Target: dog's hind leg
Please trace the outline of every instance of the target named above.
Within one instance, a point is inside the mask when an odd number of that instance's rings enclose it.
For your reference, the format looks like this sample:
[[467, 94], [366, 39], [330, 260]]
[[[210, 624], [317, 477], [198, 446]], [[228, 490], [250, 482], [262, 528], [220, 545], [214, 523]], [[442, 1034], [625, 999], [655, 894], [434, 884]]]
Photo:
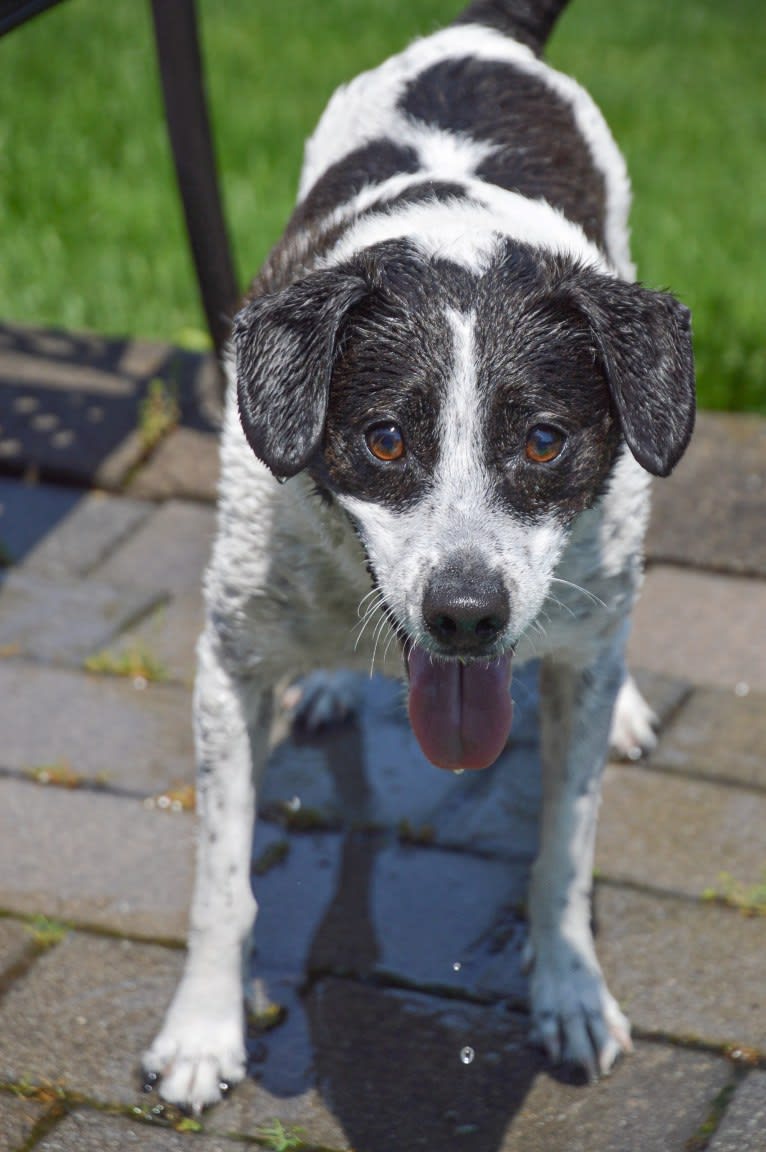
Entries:
[[191, 911], [187, 962], [161, 1031], [142, 1060], [147, 1084], [157, 1083], [164, 1098], [195, 1113], [218, 1101], [228, 1086], [244, 1078], [245, 1070], [243, 979], [256, 907], [250, 884], [250, 864], [257, 781], [266, 757], [270, 720], [271, 692], [261, 691], [255, 681], [236, 676], [225, 666], [215, 635], [209, 630], [200, 637], [195, 695], [195, 735], [198, 769], [197, 804], [199, 824], [196, 876]]
[[543, 660], [541, 675], [541, 725], [544, 795], [540, 853], [533, 870], [530, 897], [530, 945], [527, 957], [531, 968], [531, 1000], [534, 1038], [542, 1044], [555, 1064], [562, 1060], [582, 1067], [592, 1079], [608, 1071], [620, 1051], [630, 1050], [630, 1026], [607, 988], [596, 956], [590, 923], [593, 861], [602, 772], [606, 756], [611, 713], [622, 678], [621, 645], [615, 637], [613, 646], [594, 664], [583, 669], [555, 659]]

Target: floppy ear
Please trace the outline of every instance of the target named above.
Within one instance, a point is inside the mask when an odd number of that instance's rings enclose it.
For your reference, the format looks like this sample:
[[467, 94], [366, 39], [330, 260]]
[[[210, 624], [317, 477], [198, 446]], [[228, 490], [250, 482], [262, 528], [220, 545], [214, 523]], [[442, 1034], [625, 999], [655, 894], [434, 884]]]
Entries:
[[287, 479], [303, 469], [322, 438], [339, 329], [350, 308], [367, 293], [367, 283], [359, 277], [330, 270], [315, 272], [277, 293], [250, 300], [235, 318], [233, 333], [236, 354], [239, 410], [243, 428], [252, 449], [276, 476]]
[[695, 382], [689, 310], [671, 295], [589, 272], [573, 286], [578, 305], [589, 321], [627, 444], [637, 461], [647, 470], [657, 476], [667, 476], [679, 461], [691, 437], [695, 415]]

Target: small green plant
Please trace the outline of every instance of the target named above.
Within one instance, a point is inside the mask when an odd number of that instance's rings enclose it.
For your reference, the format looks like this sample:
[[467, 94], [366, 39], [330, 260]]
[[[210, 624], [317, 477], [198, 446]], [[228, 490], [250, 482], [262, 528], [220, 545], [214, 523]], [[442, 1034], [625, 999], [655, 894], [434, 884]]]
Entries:
[[157, 377], [150, 381], [146, 394], [139, 407], [139, 418], [138, 431], [145, 451], [149, 452], [178, 424], [180, 417], [180, 408], [176, 387], [161, 378]]
[[143, 643], [136, 641], [117, 651], [105, 649], [90, 656], [84, 662], [85, 669], [91, 673], [157, 682], [166, 681], [169, 677], [167, 670], [160, 660], [155, 657]]
[[719, 874], [719, 886], [706, 889], [703, 893], [703, 899], [707, 901], [721, 903], [737, 909], [747, 916], [766, 915], [766, 869], [760, 881], [750, 885], [743, 884], [726, 872]]
[[302, 1137], [298, 1134], [299, 1130], [285, 1127], [279, 1119], [275, 1119], [261, 1128], [256, 1134], [259, 1143], [270, 1152], [288, 1152], [292, 1149], [300, 1149], [304, 1144]]
[[32, 935], [37, 946], [43, 949], [51, 948], [65, 938], [70, 930], [70, 926], [54, 919], [40, 915], [32, 918], [27, 926]]

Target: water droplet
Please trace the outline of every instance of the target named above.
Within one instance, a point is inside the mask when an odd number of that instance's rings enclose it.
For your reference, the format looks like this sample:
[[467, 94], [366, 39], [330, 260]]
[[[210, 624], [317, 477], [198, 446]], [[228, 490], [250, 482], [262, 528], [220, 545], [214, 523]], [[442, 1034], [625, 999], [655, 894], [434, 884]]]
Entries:
[[642, 758], [642, 751], [641, 747], [637, 745], [633, 745], [628, 751], [628, 759], [635, 762]]
[[156, 801], [157, 807], [162, 809], [166, 809], [170, 807], [171, 802], [168, 796], [163, 794], [158, 797]]
[[457, 776], [459, 776], [463, 774], [465, 770], [461, 768], [457, 769], [453, 769], [453, 774]]
[[296, 795], [286, 802], [286, 806], [290, 812], [296, 812], [300, 810], [301, 806], [301, 802], [300, 798]]
[[460, 971], [462, 967], [462, 963], [459, 961], [455, 961], [452, 965], [453, 971], [458, 972]]
[[475, 1057], [475, 1052], [473, 1048], [469, 1046], [464, 1046], [460, 1052], [460, 1060], [464, 1065], [468, 1065], [472, 1063]]
[[743, 697], [749, 695], [750, 687], [748, 683], [740, 680], [735, 686], [734, 691], [736, 696]]
[[136, 676], [133, 680], [133, 686], [135, 690], [141, 691], [146, 689], [147, 685], [147, 681], [145, 677], [141, 676]]

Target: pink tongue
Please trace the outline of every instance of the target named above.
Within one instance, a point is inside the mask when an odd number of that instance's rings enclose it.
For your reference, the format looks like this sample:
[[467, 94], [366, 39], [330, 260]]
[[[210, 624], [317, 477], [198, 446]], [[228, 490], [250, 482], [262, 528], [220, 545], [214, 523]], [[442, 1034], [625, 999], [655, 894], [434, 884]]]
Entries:
[[436, 661], [423, 649], [414, 647], [408, 658], [410, 683], [409, 696], [409, 714], [412, 727], [423, 752], [431, 763], [445, 769], [485, 768], [495, 762], [506, 742], [511, 728], [512, 706], [510, 695], [511, 663], [509, 655], [487, 664], [477, 662], [463, 665], [455, 661]]

